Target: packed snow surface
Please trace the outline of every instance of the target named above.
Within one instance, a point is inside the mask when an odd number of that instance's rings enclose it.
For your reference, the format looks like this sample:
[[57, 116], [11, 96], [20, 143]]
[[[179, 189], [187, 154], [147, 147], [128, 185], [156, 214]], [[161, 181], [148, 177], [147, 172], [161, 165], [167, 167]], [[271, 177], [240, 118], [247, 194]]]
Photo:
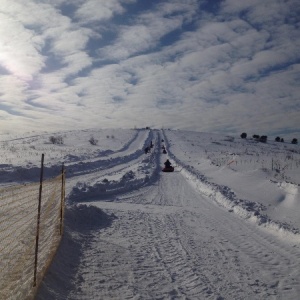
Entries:
[[[251, 139], [196, 132], [165, 130], [154, 130], [94, 129], [89, 130], [61, 132], [53, 135], [62, 137], [63, 144], [52, 144], [49, 133], [14, 137], [6, 135], [0, 136], [2, 155], [0, 159], [1, 169], [0, 173], [1, 185], [5, 186], [38, 180], [41, 153], [45, 154], [45, 177], [55, 176], [63, 163], [67, 169], [65, 228], [63, 239], [52, 264], [38, 291], [37, 299], [70, 299], [74, 300], [109, 299], [300, 299], [300, 199], [299, 195], [300, 173], [300, 149], [298, 145], [270, 141], [261, 143]], [[172, 173], [161, 173], [164, 162], [168, 157], [176, 170]], [[152, 142], [154, 146], [147, 155], [143, 150]], [[168, 154], [162, 153], [163, 146]]]

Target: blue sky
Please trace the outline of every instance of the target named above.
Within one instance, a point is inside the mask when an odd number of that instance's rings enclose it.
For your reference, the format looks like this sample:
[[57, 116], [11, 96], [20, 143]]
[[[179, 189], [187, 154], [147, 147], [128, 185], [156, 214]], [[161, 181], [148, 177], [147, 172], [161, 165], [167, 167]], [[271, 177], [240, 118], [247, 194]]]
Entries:
[[239, 134], [246, 131], [249, 135], [254, 134], [300, 138], [300, 2], [296, 0], [218, 0], [214, 1], [188, 0], [39, 0], [0, 0], [0, 119], [1, 133], [12, 131], [50, 131], [99, 127], [127, 128], [144, 127], [181, 129], [229, 134]]

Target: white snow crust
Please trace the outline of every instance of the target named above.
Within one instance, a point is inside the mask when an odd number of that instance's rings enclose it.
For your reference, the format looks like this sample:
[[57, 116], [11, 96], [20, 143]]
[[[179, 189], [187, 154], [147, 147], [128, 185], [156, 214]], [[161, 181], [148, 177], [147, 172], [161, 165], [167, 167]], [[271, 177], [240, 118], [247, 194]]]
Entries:
[[[107, 299], [300, 299], [300, 149], [298, 145], [273, 142], [261, 143], [251, 139], [205, 133], [169, 130], [119, 129], [92, 129], [61, 132], [55, 134], [63, 137], [63, 145], [49, 143], [50, 134], [14, 136], [0, 135], [1, 156], [0, 161], [1, 186], [6, 186], [39, 180], [40, 154], [45, 153], [45, 178], [57, 175], [63, 162], [66, 168], [66, 202], [64, 235], [54, 260], [38, 291], [37, 300], [70, 299], [74, 300]], [[176, 170], [172, 173], [162, 173], [163, 163], [168, 157]], [[154, 146], [148, 154], [143, 153], [152, 140]], [[95, 146], [88, 142], [91, 136], [98, 141]], [[166, 148], [167, 154], [162, 154], [162, 145]]]

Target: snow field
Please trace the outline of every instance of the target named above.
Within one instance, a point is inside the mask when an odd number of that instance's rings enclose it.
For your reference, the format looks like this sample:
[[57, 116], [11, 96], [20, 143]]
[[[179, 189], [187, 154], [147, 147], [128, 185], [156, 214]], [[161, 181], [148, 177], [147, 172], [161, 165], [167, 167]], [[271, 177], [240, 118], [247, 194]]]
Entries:
[[[88, 144], [89, 131], [66, 132], [64, 138], [68, 145], [50, 145], [52, 153], [57, 151], [57, 158], [52, 160], [49, 173], [67, 157], [67, 204], [65, 220], [65, 233], [55, 258], [38, 292], [37, 299], [219, 299], [296, 299], [300, 294], [300, 279], [299, 206], [299, 173], [293, 171], [299, 157], [298, 148], [294, 145], [258, 144], [253, 142], [210, 134], [167, 130], [132, 130], [123, 135], [121, 130], [114, 130], [114, 139], [108, 138], [109, 130], [92, 131], [96, 138], [107, 142], [105, 146], [93, 146]], [[267, 166], [262, 167], [260, 162], [228, 164], [232, 159], [248, 159], [250, 150], [261, 158], [274, 156], [283, 160], [289, 152], [293, 153], [293, 168], [285, 168], [284, 177], [276, 175], [277, 171]], [[161, 169], [166, 158], [170, 158], [175, 166], [175, 173], [162, 173]], [[8, 183], [14, 173], [14, 166], [8, 165], [8, 170], [1, 175]], [[76, 155], [60, 154], [63, 147], [78, 149]], [[143, 150], [150, 142], [155, 142], [150, 154], [145, 155]], [[20, 161], [21, 169], [30, 173], [27, 166]], [[27, 144], [37, 147], [39, 139]], [[168, 154], [162, 154], [162, 145], [166, 146]], [[80, 147], [75, 148], [79, 140], [83, 141]]]

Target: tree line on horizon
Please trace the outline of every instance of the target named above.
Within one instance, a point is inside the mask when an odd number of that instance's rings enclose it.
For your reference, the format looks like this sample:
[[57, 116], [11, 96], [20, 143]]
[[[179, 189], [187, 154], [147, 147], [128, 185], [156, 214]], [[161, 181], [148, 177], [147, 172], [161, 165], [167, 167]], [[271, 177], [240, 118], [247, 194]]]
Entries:
[[[254, 139], [260, 142], [266, 143], [268, 138], [266, 135], [262, 135], [262, 136], [255, 134], [251, 137]], [[275, 139], [276, 142], [284, 142], [284, 139], [279, 137], [278, 135]], [[247, 133], [243, 132], [240, 136], [242, 139], [246, 139], [247, 137]], [[293, 138], [291, 142], [291, 144], [298, 144], [298, 140], [295, 138]]]

